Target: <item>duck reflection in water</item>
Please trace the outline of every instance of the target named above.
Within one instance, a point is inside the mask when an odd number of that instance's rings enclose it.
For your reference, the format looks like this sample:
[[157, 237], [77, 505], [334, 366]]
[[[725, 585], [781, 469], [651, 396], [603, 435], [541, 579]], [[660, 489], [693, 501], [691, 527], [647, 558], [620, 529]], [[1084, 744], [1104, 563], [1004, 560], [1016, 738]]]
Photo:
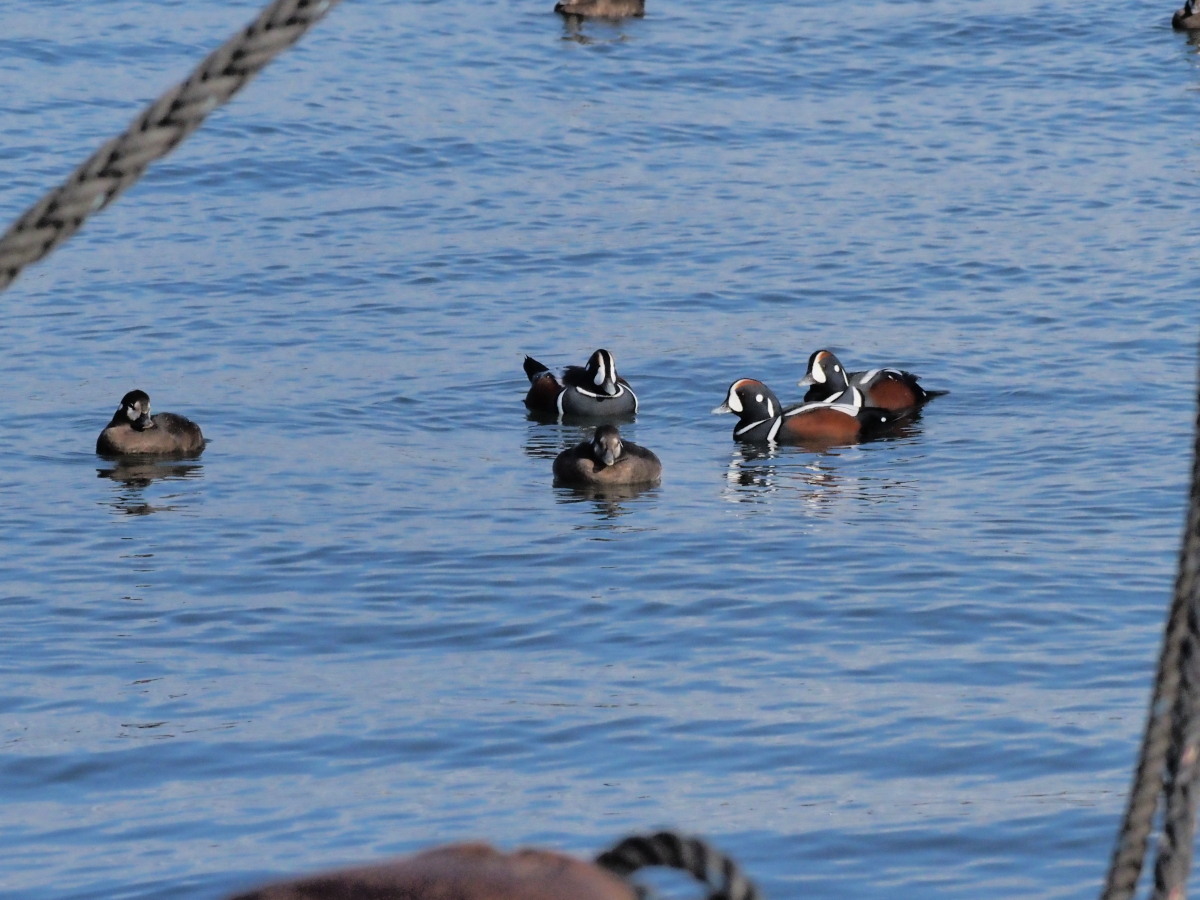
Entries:
[[[913, 481], [898, 477], [882, 477], [877, 466], [869, 476], [860, 474], [862, 468], [849, 461], [863, 458], [863, 454], [878, 452], [878, 444], [901, 441], [918, 433], [909, 422], [902, 435], [896, 434], [864, 446], [826, 447], [816, 450], [792, 446], [738, 445], [733, 452], [725, 474], [726, 486], [722, 492], [723, 499], [740, 504], [767, 506], [778, 502], [792, 504], [799, 499], [803, 510], [818, 516], [828, 515], [838, 506], [847, 502], [891, 503], [911, 492]], [[905, 471], [901, 466], [889, 471]]]
[[[807, 501], [826, 502], [837, 494], [839, 477], [836, 469], [818, 455], [801, 457], [799, 452], [774, 446], [739, 445], [734, 451], [726, 471], [727, 488], [722, 492], [725, 499], [738, 503], [761, 504], [768, 502], [770, 496], [788, 489], [799, 490]], [[798, 466], [785, 465], [781, 470], [779, 463], [798, 458], [803, 462]], [[789, 460], [780, 460], [781, 455], [786, 455]]]
[[644, 485], [600, 486], [591, 485], [583, 486], [556, 486], [556, 501], [565, 504], [589, 502], [594, 505], [593, 511], [602, 519], [613, 519], [629, 514], [633, 510], [626, 504], [646, 494], [651, 495], [658, 494], [658, 484], [646, 484]]
[[203, 467], [201, 463], [176, 460], [128, 459], [116, 460], [112, 466], [97, 468], [97, 477], [109, 479], [116, 483], [115, 490], [116, 496], [108, 502], [117, 511], [129, 515], [147, 515], [154, 512], [168, 511], [178, 508], [170, 503], [160, 505], [150, 504], [142, 491], [156, 481], [195, 479], [203, 475]]

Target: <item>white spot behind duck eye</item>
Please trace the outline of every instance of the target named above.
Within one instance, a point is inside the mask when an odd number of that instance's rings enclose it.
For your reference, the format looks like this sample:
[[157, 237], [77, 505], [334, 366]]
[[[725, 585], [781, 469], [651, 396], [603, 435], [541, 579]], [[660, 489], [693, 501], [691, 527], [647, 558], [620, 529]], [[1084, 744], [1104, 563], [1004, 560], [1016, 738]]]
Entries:
[[760, 393], [756, 395], [756, 402], [761, 403], [764, 401], [764, 395]]

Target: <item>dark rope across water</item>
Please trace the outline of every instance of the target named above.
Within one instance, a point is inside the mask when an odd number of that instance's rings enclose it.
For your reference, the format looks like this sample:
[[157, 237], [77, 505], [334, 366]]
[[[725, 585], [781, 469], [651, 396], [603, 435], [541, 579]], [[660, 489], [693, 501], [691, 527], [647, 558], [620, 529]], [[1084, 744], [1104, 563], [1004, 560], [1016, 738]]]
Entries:
[[1119, 836], [1114, 850], [1101, 900], [1130, 900], [1136, 890], [1160, 798], [1166, 795], [1162, 837], [1155, 868], [1156, 898], [1182, 898], [1192, 857], [1196, 799], [1194, 789], [1200, 727], [1200, 558], [1200, 404], [1198, 400], [1189, 504], [1172, 604], [1164, 632], [1155, 685], [1136, 770]]
[[340, 0], [275, 0], [249, 25], [215, 50], [183, 81], [152, 102], [121, 135], [105, 143], [60, 185], [28, 209], [0, 239], [0, 291], [6, 289], [24, 268], [46, 256], [78, 230], [87, 217], [100, 210], [141, 177], [151, 163], [169, 153], [202, 124], [207, 115], [227, 101], [276, 56], [293, 45]]

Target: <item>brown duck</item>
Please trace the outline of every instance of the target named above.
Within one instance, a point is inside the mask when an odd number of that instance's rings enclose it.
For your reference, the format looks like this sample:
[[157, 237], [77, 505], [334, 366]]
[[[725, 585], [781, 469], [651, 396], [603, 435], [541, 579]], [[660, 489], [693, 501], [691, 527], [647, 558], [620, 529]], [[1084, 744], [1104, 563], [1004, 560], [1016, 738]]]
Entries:
[[198, 425], [183, 416], [168, 412], [150, 415], [150, 397], [142, 390], [132, 390], [125, 395], [111, 420], [97, 438], [96, 453], [108, 457], [140, 455], [173, 456], [188, 456], [197, 454], [204, 449], [205, 440]]
[[607, 19], [613, 20], [634, 17], [644, 17], [645, 0], [563, 0], [554, 7], [555, 12], [568, 16]]
[[618, 486], [656, 483], [661, 479], [662, 464], [653, 452], [636, 444], [622, 440], [617, 427], [607, 423], [596, 429], [592, 439], [560, 453], [554, 462], [553, 469], [556, 484], [571, 486]]

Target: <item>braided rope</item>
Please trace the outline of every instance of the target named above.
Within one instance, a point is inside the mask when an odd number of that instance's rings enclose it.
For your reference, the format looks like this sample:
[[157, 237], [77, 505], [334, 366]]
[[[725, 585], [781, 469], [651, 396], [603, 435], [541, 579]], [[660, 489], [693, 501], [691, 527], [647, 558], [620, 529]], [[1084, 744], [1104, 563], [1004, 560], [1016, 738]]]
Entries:
[[0, 292], [9, 286], [24, 267], [45, 257], [78, 230], [84, 220], [113, 201], [123, 191], [138, 180], [152, 162], [168, 154], [201, 125], [207, 115], [227, 101], [276, 56], [294, 44], [340, 0], [275, 0], [249, 25], [215, 50], [183, 81], [152, 102], [120, 136], [106, 142], [61, 184], [28, 209], [0, 239]]
[[1187, 521], [1172, 604], [1165, 629], [1153, 694], [1121, 830], [1116, 843], [1101, 900], [1129, 900], [1135, 892], [1159, 800], [1167, 778], [1168, 804], [1156, 873], [1159, 896], [1170, 896], [1173, 890], [1182, 890], [1191, 858], [1195, 800], [1190, 787], [1194, 781], [1198, 714], [1196, 699], [1200, 683], [1195, 669], [1198, 663], [1197, 642], [1200, 631], [1200, 415], [1198, 411]]
[[1174, 900], [1183, 896], [1191, 863], [1197, 798], [1196, 792], [1197, 760], [1200, 741], [1200, 650], [1197, 626], [1197, 607], [1193, 601], [1188, 608], [1189, 630], [1181, 655], [1181, 687], [1175, 710], [1167, 772], [1167, 793], [1162, 832], [1155, 870], [1155, 899]]
[[662, 832], [648, 836], [630, 836], [596, 857], [596, 864], [624, 878], [643, 867], [664, 866], [684, 870], [712, 889], [706, 900], [760, 900], [761, 896], [756, 887], [741, 871], [735, 862], [700, 839], [681, 836], [672, 832]]

